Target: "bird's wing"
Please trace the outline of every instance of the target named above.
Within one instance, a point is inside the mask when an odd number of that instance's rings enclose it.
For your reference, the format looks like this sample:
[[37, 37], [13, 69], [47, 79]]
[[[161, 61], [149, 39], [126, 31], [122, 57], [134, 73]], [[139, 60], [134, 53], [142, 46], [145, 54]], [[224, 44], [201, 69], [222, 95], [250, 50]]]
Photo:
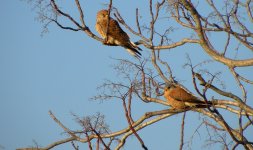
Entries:
[[204, 104], [205, 102], [200, 100], [196, 97], [194, 96], [190, 93], [189, 93], [183, 89], [179, 87], [176, 87], [175, 89], [170, 92], [170, 97], [171, 97], [176, 100], [178, 101], [192, 103]]
[[107, 37], [106, 36], [106, 32], [107, 30], [108, 39], [109, 39], [107, 44], [114, 45], [116, 44], [121, 46], [125, 48], [130, 54], [140, 59], [141, 53], [137, 51], [142, 49], [140, 49], [140, 48], [130, 41], [130, 39], [126, 32], [123, 31], [120, 26], [118, 22], [115, 20], [111, 18], [110, 17], [108, 32], [107, 29], [107, 21], [105, 20], [103, 20], [97, 23], [96, 28], [103, 38]]
[[125, 47], [128, 52], [132, 55], [138, 58], [140, 58], [141, 54], [141, 53], [137, 51], [142, 49], [140, 49], [140, 48], [130, 41], [130, 39], [126, 32], [123, 31], [120, 26], [116, 20], [111, 19], [110, 21], [110, 25], [109, 32], [110, 36], [111, 36], [119, 42], [121, 46]]
[[117, 21], [111, 18], [110, 21], [110, 25], [109, 23], [110, 28], [109, 29], [109, 34], [115, 38], [121, 41], [129, 41], [129, 35], [128, 37], [127, 33], [124, 32]]

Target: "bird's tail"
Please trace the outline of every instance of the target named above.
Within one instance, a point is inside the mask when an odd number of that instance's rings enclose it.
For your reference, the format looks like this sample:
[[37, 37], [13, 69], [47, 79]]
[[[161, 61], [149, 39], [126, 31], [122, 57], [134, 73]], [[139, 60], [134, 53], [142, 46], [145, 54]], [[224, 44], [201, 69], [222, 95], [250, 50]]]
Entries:
[[198, 103], [194, 106], [197, 108], [207, 108], [212, 106], [217, 105], [217, 101], [213, 100], [215, 101], [206, 101], [208, 102], [203, 101], [203, 103]]
[[137, 58], [141, 58], [141, 53], [139, 52], [135, 49], [126, 48], [127, 51], [133, 56]]
[[142, 49], [140, 48], [132, 42], [130, 42], [126, 47], [125, 45], [126, 50], [132, 55], [137, 58], [140, 58], [141, 57], [141, 53], [138, 51], [142, 51]]
[[135, 43], [130, 41], [131, 46], [136, 49], [140, 51], [142, 51], [142, 49], [138, 47]]

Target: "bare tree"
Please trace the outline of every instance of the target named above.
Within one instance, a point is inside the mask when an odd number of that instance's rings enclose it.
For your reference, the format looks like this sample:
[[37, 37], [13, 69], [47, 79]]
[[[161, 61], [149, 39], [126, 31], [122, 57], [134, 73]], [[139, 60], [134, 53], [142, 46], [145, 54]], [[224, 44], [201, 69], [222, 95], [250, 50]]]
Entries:
[[[94, 100], [101, 100], [116, 99], [121, 101], [127, 123], [124, 129], [117, 131], [111, 131], [106, 123], [102, 114], [97, 114], [93, 116], [81, 117], [74, 115], [81, 128], [77, 130], [70, 129], [63, 124], [57, 118], [51, 111], [49, 113], [51, 117], [70, 137], [52, 143], [44, 147], [37, 147], [29, 149], [43, 149], [47, 150], [65, 143], [72, 143], [74, 149], [78, 149], [77, 143], [86, 143], [89, 149], [121, 149], [125, 144], [127, 139], [130, 135], [134, 135], [143, 149], [148, 149], [147, 145], [138, 132], [146, 127], [177, 114], [183, 113], [181, 136], [179, 148], [184, 149], [187, 144], [184, 134], [186, 122], [185, 117], [187, 117], [186, 112], [191, 111], [199, 113], [202, 117], [200, 126], [205, 126], [209, 137], [206, 141], [205, 145], [221, 144], [224, 149], [235, 149], [239, 147], [249, 150], [253, 150], [253, 139], [248, 136], [247, 132], [252, 132], [253, 122], [252, 118], [253, 114], [253, 110], [248, 101], [252, 101], [252, 96], [250, 99], [248, 92], [252, 91], [253, 81], [252, 77], [243, 76], [243, 70], [247, 69], [252, 69], [253, 63], [253, 58], [246, 58], [240, 54], [245, 52], [252, 53], [253, 49], [253, 9], [253, 2], [250, 0], [241, 1], [237, 0], [224, 0], [220, 1], [206, 0], [202, 1], [180, 0], [162, 0], [158, 1], [150, 0], [145, 2], [150, 5], [147, 9], [150, 20], [140, 21], [141, 12], [136, 7], [136, 16], [134, 16], [136, 23], [136, 27], [132, 27], [127, 24], [128, 18], [123, 18], [118, 9], [113, 6], [113, 1], [110, 1], [108, 7], [111, 17], [116, 18], [118, 22], [134, 35], [141, 40], [134, 43], [142, 46], [151, 54], [133, 62], [123, 59], [116, 59], [119, 63], [114, 66], [115, 71], [124, 79], [121, 82], [108, 80], [98, 88], [100, 93], [92, 98]], [[203, 101], [212, 101], [215, 105], [205, 108], [197, 108], [175, 109], [170, 107], [163, 97], [163, 89], [165, 84], [171, 82], [181, 84], [176, 80], [181, 80], [182, 76], [174, 76], [174, 66], [168, 62], [169, 56], [165, 58], [161, 53], [184, 49], [189, 45], [200, 46], [204, 53], [208, 55], [209, 60], [201, 61], [194, 64], [191, 57], [187, 56], [184, 61], [189, 76], [191, 76], [192, 87], [198, 95]], [[79, 20], [74, 19], [70, 12], [65, 12], [59, 5], [64, 2], [58, 2], [54, 0], [38, 0], [32, 2], [39, 10], [39, 19], [44, 25], [43, 32], [46, 32], [49, 24], [54, 23], [63, 29], [68, 30], [82, 32], [97, 41], [105, 44], [104, 39], [99, 38], [96, 34], [91, 31], [84, 18], [84, 11], [78, 0], [75, 0], [76, 8], [79, 12]], [[221, 66], [225, 66], [227, 70], [233, 77], [237, 84], [231, 85], [237, 88], [239, 94], [235, 94], [222, 88], [223, 79], [219, 75], [223, 74], [217, 70], [212, 70], [207, 67], [211, 62]], [[135, 121], [132, 116], [132, 99], [142, 102], [144, 104], [150, 103], [168, 107], [168, 109], [146, 112]], [[238, 124], [232, 124], [223, 116], [227, 113], [237, 119]], [[172, 34], [176, 34], [180, 30], [185, 32], [182, 39], [174, 39]], [[67, 26], [61, 23], [62, 18], [72, 22], [72, 26]], [[225, 39], [219, 42], [214, 38], [221, 35]], [[164, 28], [156, 28], [157, 23], [162, 24]], [[237, 51], [236, 55], [239, 59], [233, 56], [235, 50]], [[158, 19], [162, 16], [167, 19], [161, 20]], [[205, 13], [201, 12], [205, 5]], [[199, 132], [197, 127], [195, 132]], [[190, 140], [194, 139], [194, 134]]]

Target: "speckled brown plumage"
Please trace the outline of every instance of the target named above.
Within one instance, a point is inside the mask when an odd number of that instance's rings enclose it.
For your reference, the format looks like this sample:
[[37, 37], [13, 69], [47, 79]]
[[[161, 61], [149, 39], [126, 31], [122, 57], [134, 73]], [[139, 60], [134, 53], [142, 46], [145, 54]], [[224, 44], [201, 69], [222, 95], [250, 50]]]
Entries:
[[211, 102], [206, 102], [201, 100], [195, 96], [191, 93], [185, 90], [184, 88], [177, 84], [170, 84], [166, 86], [164, 90], [164, 96], [169, 104], [174, 108], [177, 109], [183, 109], [191, 107], [201, 108], [205, 108], [211, 105]]
[[[109, 45], [120, 46], [124, 47], [130, 54], [136, 57], [140, 57], [141, 55], [141, 53], [137, 50], [141, 50], [140, 48], [133, 43], [131, 42], [129, 37], [121, 28], [117, 21], [112, 18], [109, 18], [109, 24], [107, 36], [107, 41], [105, 41], [105, 44]], [[95, 25], [95, 27], [97, 31], [104, 39], [106, 38], [106, 34], [108, 18], [108, 11], [106, 10], [102, 10], [97, 13], [96, 27]]]

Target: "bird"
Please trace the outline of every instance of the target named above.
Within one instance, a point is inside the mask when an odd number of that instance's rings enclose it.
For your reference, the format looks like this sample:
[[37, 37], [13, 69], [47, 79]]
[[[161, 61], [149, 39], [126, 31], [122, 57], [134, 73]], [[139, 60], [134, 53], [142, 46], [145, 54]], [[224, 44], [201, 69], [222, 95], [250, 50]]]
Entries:
[[[106, 23], [108, 22], [108, 10], [101, 10], [97, 12], [96, 23], [95, 27], [97, 32], [105, 39], [104, 44], [114, 46], [121, 46], [125, 48], [130, 54], [138, 58], [142, 57], [141, 56], [141, 53], [138, 51], [141, 51], [141, 48], [140, 48], [132, 42], [131, 42], [129, 37], [126, 32], [124, 32], [117, 21], [110, 17], [109, 18], [109, 24]], [[107, 30], [107, 26], [108, 25], [108, 28]], [[106, 34], [107, 31], [107, 36]]]
[[209, 101], [204, 101], [197, 97], [187, 90], [182, 86], [177, 83], [170, 83], [166, 85], [164, 89], [164, 96], [168, 103], [172, 108], [177, 109], [197, 108], [206, 108], [211, 106], [213, 102]]

